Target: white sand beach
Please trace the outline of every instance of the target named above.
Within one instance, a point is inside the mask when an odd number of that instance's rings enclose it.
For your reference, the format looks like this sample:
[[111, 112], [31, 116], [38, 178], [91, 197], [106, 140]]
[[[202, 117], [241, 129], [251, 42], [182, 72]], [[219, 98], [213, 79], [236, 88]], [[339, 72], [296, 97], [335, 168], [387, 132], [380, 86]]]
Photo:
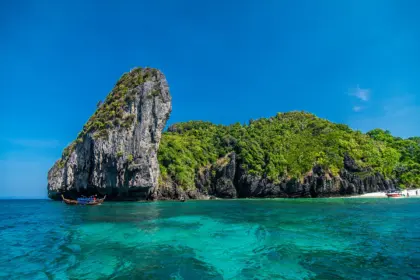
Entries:
[[[351, 198], [362, 197], [382, 198], [387, 198], [386, 193], [384, 192], [376, 192], [372, 193], [368, 193], [360, 195], [351, 196]], [[410, 190], [403, 190], [402, 192], [405, 196], [406, 197], [420, 197], [420, 189], [412, 189]]]

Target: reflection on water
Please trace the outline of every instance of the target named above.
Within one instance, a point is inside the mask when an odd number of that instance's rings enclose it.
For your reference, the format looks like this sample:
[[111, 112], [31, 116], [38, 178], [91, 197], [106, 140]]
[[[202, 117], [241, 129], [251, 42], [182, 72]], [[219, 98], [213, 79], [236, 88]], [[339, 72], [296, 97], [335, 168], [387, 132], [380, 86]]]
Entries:
[[268, 200], [190, 201], [185, 203], [173, 202], [145, 203], [106, 203], [97, 207], [68, 206], [61, 203], [49, 201], [0, 201], [0, 278], [15, 279], [220, 279], [417, 279], [420, 273], [420, 199], [337, 199], [283, 200]]

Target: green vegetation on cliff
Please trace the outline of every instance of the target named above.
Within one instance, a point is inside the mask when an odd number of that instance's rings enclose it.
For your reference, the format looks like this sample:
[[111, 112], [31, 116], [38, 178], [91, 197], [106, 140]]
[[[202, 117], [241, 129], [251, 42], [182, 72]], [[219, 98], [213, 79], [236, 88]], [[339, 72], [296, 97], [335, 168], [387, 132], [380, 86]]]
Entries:
[[157, 70], [149, 68], [136, 68], [124, 74], [118, 81], [113, 89], [103, 102], [84, 126], [76, 139], [81, 139], [86, 134], [90, 132], [94, 132], [96, 137], [106, 137], [108, 129], [123, 127], [128, 127], [134, 122], [134, 116], [127, 114], [130, 105], [135, 99], [135, 91], [132, 90], [138, 86], [151, 79], [155, 75]]
[[131, 104], [135, 99], [135, 92], [133, 89], [147, 81], [152, 80], [157, 74], [157, 70], [152, 68], [133, 68], [130, 72], [123, 74], [116, 84], [111, 92], [107, 96], [104, 102], [98, 102], [96, 111], [89, 119], [75, 140], [68, 146], [64, 150], [61, 158], [58, 163], [59, 168], [63, 167], [69, 156], [75, 148], [76, 144], [83, 142], [83, 137], [89, 133], [93, 133], [93, 137], [98, 138], [104, 138], [108, 137], [109, 129], [129, 128], [135, 120], [135, 116], [129, 113]]
[[380, 129], [375, 129], [367, 133], [367, 134], [374, 139], [382, 143], [399, 151], [401, 156], [399, 162], [393, 167], [394, 175], [399, 178], [402, 185], [402, 187], [409, 187], [420, 186], [420, 137], [412, 137], [407, 139], [403, 139], [399, 137], [395, 137], [391, 135], [389, 131], [384, 131]]
[[387, 132], [377, 129], [365, 134], [358, 131], [354, 131], [345, 125], [332, 123], [308, 113], [300, 112], [278, 113], [275, 117], [250, 121], [248, 125], [235, 124], [227, 126], [211, 124], [207, 122], [193, 121], [174, 125], [163, 135], [160, 145], [158, 157], [160, 166], [162, 181], [170, 179], [185, 189], [195, 188], [195, 175], [202, 168], [215, 163], [217, 159], [231, 152], [236, 152], [243, 167], [249, 174], [265, 177], [275, 182], [279, 182], [282, 178], [301, 178], [310, 172], [314, 165], [319, 165], [330, 172], [332, 176], [336, 176], [343, 167], [343, 159], [345, 154], [350, 155], [361, 169], [360, 176], [378, 172], [389, 178], [397, 177], [404, 186], [409, 187], [420, 185], [420, 142], [418, 138], [407, 139], [395, 138]]

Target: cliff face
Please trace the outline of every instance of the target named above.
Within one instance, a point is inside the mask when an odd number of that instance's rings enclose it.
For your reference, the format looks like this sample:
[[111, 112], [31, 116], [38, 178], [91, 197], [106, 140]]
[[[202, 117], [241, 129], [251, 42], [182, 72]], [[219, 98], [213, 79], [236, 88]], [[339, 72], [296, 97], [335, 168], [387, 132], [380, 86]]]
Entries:
[[[233, 153], [224, 158], [228, 160], [223, 165], [217, 164], [211, 166], [203, 170], [197, 174], [196, 184], [200, 193], [211, 196], [225, 198], [245, 198], [249, 197], [270, 198], [326, 197], [343, 196], [390, 190], [395, 189], [397, 184], [394, 180], [387, 179], [379, 173], [372, 173], [357, 166], [353, 159], [346, 155], [344, 158], [344, 167], [336, 177], [319, 166], [314, 166], [311, 172], [310, 172], [300, 180], [287, 178], [277, 182], [258, 176], [248, 174], [245, 170], [240, 167], [241, 163], [236, 154]], [[194, 199], [194, 194], [185, 193]]]
[[134, 200], [147, 198], [158, 186], [159, 170], [157, 159], [157, 153], [162, 131], [171, 112], [171, 98], [167, 82], [163, 74], [157, 70], [148, 68], [143, 69], [137, 68], [123, 75], [105, 101], [89, 120], [76, 140], [65, 149], [62, 157], [51, 169], [48, 174], [48, 194], [51, 199], [58, 199], [62, 193], [68, 196], [74, 196], [82, 194], [105, 194], [111, 199]]
[[218, 162], [199, 171], [196, 176], [196, 190], [189, 190], [185, 191], [174, 186], [165, 188], [158, 199], [177, 199], [183, 196], [193, 199], [212, 198], [301, 198], [345, 196], [374, 192], [392, 190], [396, 189], [397, 184], [395, 180], [387, 179], [380, 173], [372, 173], [357, 166], [354, 161], [348, 156], [344, 156], [344, 167], [336, 177], [319, 166], [314, 166], [311, 172], [310, 172], [300, 180], [288, 178], [275, 182], [269, 179], [254, 175], [249, 174], [241, 166], [241, 161], [234, 152], [218, 160]]

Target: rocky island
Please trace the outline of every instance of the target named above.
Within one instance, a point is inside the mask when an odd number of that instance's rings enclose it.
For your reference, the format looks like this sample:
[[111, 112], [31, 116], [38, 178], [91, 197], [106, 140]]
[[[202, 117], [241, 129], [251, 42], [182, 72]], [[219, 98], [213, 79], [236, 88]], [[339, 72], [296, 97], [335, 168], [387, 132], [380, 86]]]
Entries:
[[61, 194], [71, 197], [81, 195], [102, 194], [113, 200], [157, 200], [186, 198], [201, 199], [214, 197], [225, 198], [270, 197], [325, 197], [350, 195], [389, 190], [399, 187], [420, 187], [420, 137], [405, 139], [394, 137], [387, 131], [376, 129], [365, 134], [351, 129], [347, 125], [333, 123], [304, 112], [278, 113], [275, 117], [250, 120], [248, 124], [217, 125], [207, 122], [197, 121], [175, 124], [163, 131], [171, 112], [171, 97], [165, 76], [158, 70], [150, 68], [135, 68], [122, 76], [104, 102], [84, 126], [74, 142], [64, 149], [61, 159], [57, 161], [48, 173], [48, 196], [52, 199], [59, 199]]
[[71, 197], [80, 194], [107, 194], [108, 198], [126, 200], [147, 199], [158, 186], [159, 170], [157, 155], [161, 134], [169, 117], [171, 110], [171, 99], [166, 79], [159, 70], [147, 68], [135, 68], [121, 77], [103, 104], [99, 104], [98, 109], [85, 125], [75, 141], [65, 148], [61, 159], [55, 163], [48, 174], [48, 196], [56, 200], [61, 192]]

